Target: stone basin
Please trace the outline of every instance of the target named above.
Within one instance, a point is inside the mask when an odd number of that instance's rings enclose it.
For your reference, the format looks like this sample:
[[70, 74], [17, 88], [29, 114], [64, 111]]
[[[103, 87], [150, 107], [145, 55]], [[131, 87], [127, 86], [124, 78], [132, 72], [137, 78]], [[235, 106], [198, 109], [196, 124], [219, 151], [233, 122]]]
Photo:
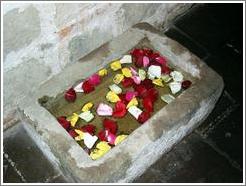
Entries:
[[[182, 46], [176, 42], [162, 34], [146, 23], [141, 23], [136, 25], [111, 41], [106, 43], [82, 58], [77, 62], [70, 65], [51, 79], [43, 83], [38, 90], [34, 91], [23, 101], [18, 104], [20, 118], [25, 122], [24, 126], [40, 147], [50, 159], [63, 173], [67, 178], [69, 182], [131, 182], [168, 151], [185, 136], [194, 130], [211, 112], [223, 89], [223, 82], [222, 78], [202, 61]], [[61, 100], [64, 90], [101, 69], [113, 60], [127, 53], [133, 48], [142, 46], [149, 47], [159, 52], [168, 59], [168, 63], [176, 69], [184, 73], [186, 79], [192, 80], [192, 86], [178, 95], [172, 103], [166, 105], [161, 102], [157, 104], [157, 112], [144, 124], [138, 127], [130, 128], [126, 128], [130, 134], [126, 140], [113, 148], [106, 154], [94, 162], [87, 154], [69, 135], [57, 122], [56, 117], [61, 110], [56, 110], [60, 103], [60, 108], [67, 106]], [[127, 123], [127, 117], [124, 122]]]

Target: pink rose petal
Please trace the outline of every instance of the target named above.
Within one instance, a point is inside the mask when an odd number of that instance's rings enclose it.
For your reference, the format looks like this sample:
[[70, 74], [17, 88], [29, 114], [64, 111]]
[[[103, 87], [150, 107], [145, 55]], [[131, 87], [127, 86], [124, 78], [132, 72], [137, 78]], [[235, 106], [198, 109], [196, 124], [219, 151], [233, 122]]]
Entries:
[[143, 59], [143, 65], [144, 67], [148, 67], [148, 66], [150, 62], [148, 57], [146, 56], [144, 56]]
[[132, 76], [133, 81], [134, 79], [135, 84], [140, 84], [141, 82], [141, 78], [138, 76]]
[[112, 116], [113, 110], [109, 105], [102, 103], [101, 102], [97, 108], [97, 114], [100, 116]]
[[105, 132], [106, 135], [105, 135], [107, 139], [107, 141], [110, 143], [108, 144], [114, 145], [116, 138], [116, 136], [108, 131], [107, 129]]
[[138, 95], [138, 93], [134, 91], [127, 91], [126, 94], [126, 99], [127, 101], [131, 101], [132, 99]]
[[130, 68], [131, 72], [133, 76], [139, 75], [138, 74], [135, 68], [131, 67]]
[[90, 76], [88, 80], [90, 84], [94, 85], [95, 86], [99, 84], [100, 84], [101, 80], [99, 75], [97, 74], [92, 74], [94, 75]]

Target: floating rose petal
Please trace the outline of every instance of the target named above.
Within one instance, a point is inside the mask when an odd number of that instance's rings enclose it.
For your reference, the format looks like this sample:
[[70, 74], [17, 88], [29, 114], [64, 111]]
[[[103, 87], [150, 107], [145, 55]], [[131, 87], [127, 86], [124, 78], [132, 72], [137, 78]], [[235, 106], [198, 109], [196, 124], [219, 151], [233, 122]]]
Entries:
[[134, 83], [133, 79], [131, 78], [124, 78], [121, 83], [122, 83], [123, 87], [127, 88], [128, 87], [132, 86]]
[[115, 121], [105, 118], [103, 121], [103, 125], [105, 129], [114, 134], [118, 133], [117, 132], [118, 127], [116, 121]]
[[133, 98], [127, 105], [126, 109], [127, 107], [127, 109], [131, 107], [132, 106], [137, 106], [138, 104], [138, 102], [136, 98]]
[[152, 84], [152, 80], [148, 79], [145, 79], [145, 80], [141, 82], [141, 86], [142, 84], [146, 89], [150, 89], [154, 87], [153, 82]]
[[76, 142], [77, 141], [80, 141], [84, 139], [84, 132], [78, 129], [75, 129], [75, 132], [79, 135], [75, 137]]
[[142, 81], [145, 80], [146, 76], [146, 72], [142, 69], [139, 69], [139, 73], [138, 71], [139, 76]]
[[105, 135], [105, 130], [101, 130], [100, 132], [99, 130], [98, 137], [100, 140], [101, 141], [107, 141], [106, 134]]
[[147, 90], [144, 85], [143, 85], [139, 84], [141, 85], [136, 85], [135, 84], [134, 89], [138, 94], [138, 96], [142, 98], [146, 96], [147, 94]]
[[159, 78], [157, 79], [152, 80], [153, 84], [158, 85], [156, 86], [164, 87], [164, 84], [162, 83], [162, 79]]
[[117, 145], [123, 141], [129, 136], [127, 135], [120, 135], [116, 137], [115, 142], [114, 144]]
[[107, 73], [107, 69], [104, 68], [104, 69], [99, 70], [98, 75], [102, 77], [107, 75], [108, 71]]
[[114, 145], [116, 138], [116, 136], [108, 131], [109, 130], [105, 130], [106, 137], [108, 142], [110, 143], [108, 144]]
[[143, 56], [143, 65], [144, 67], [148, 67], [150, 62], [148, 57], [147, 56]]
[[159, 94], [157, 90], [154, 88], [152, 88], [148, 90], [147, 91], [146, 97], [150, 98], [152, 101], [153, 102], [155, 102], [158, 98]]
[[144, 55], [144, 51], [141, 49], [134, 49], [134, 50], [130, 52], [132, 56], [136, 57], [143, 56]]
[[177, 71], [172, 71], [170, 74], [170, 75], [173, 79], [174, 81], [178, 82], [182, 82], [183, 81], [183, 77], [182, 73], [181, 73]]
[[166, 65], [167, 62], [165, 58], [161, 56], [159, 56], [155, 58], [155, 61], [161, 64], [162, 65]]
[[102, 141], [97, 144], [95, 149], [90, 153], [90, 157], [94, 160], [96, 160], [103, 156], [105, 154], [111, 149], [110, 145], [107, 144], [109, 143]]
[[130, 69], [126, 67], [124, 68], [122, 68], [122, 73], [124, 76], [130, 78], [128, 77], [132, 77], [132, 74]]
[[113, 91], [109, 91], [106, 96], [106, 98], [109, 102], [113, 103], [117, 103], [115, 102], [120, 101], [120, 99], [118, 95], [114, 92]]
[[96, 86], [100, 84], [101, 80], [99, 75], [97, 74], [92, 74], [94, 75], [90, 76], [88, 80], [90, 84], [93, 84], [91, 85]]
[[75, 92], [80, 92], [80, 93], [85, 91], [82, 89], [83, 82], [82, 82], [80, 83], [74, 87]]
[[160, 54], [158, 53], [151, 53], [153, 54], [149, 55], [150, 61], [153, 62], [154, 62], [156, 58], [160, 56]]
[[84, 82], [82, 86], [82, 89], [84, 90], [84, 94], [85, 92], [86, 94], [91, 92], [95, 90], [94, 86], [93, 86], [88, 80]]
[[175, 94], [181, 90], [181, 83], [179, 82], [171, 82], [170, 84], [169, 82], [169, 86], [170, 88], [172, 93]]
[[135, 84], [140, 84], [141, 82], [141, 78], [138, 76], [132, 76], [132, 78]]
[[86, 124], [88, 125], [84, 125], [81, 129], [83, 132], [87, 132], [91, 134], [92, 135], [94, 135], [96, 127], [95, 126], [91, 124]]
[[86, 148], [87, 146], [90, 150], [96, 142], [98, 138], [97, 136], [92, 136], [92, 135], [88, 133], [84, 133], [84, 143], [86, 146]]
[[171, 70], [168, 66], [164, 65], [162, 67], [162, 73], [166, 74], [170, 74]]
[[161, 76], [161, 78], [165, 83], [169, 82], [172, 78], [167, 74], [165, 74]]
[[173, 96], [169, 94], [165, 94], [161, 96], [161, 99], [168, 104], [172, 102], [174, 99], [175, 101], [175, 97], [173, 97]]
[[122, 93], [118, 95], [120, 99], [120, 102], [121, 100], [124, 104], [128, 104], [128, 101], [125, 99], [126, 95], [125, 93]]
[[73, 138], [74, 138], [79, 135], [74, 131], [76, 130], [72, 129], [70, 130], [69, 131], [69, 135]]
[[72, 127], [74, 127], [77, 122], [79, 118], [79, 115], [76, 113], [72, 113], [74, 114], [66, 119], [69, 121], [70, 121]]
[[119, 101], [115, 104], [115, 107], [113, 113], [113, 117], [120, 118], [124, 117], [126, 114], [127, 113], [126, 106], [124, 103], [125, 102]]
[[117, 70], [121, 69], [121, 64], [119, 60], [117, 60], [113, 62], [110, 64], [110, 66], [113, 71], [117, 71]]
[[64, 96], [66, 100], [70, 102], [74, 102], [76, 99], [76, 93], [74, 89], [72, 88], [70, 88], [70, 89], [66, 91], [65, 96]]
[[60, 116], [62, 117], [57, 118], [57, 120], [61, 125], [64, 129], [68, 130], [70, 127], [71, 123], [68, 121], [67, 121], [65, 116]]
[[145, 122], [150, 118], [150, 114], [149, 113], [144, 111], [145, 112], [143, 112], [139, 115], [138, 119], [137, 119], [139, 123], [143, 124]]
[[148, 48], [144, 48], [143, 50], [144, 54], [145, 55], [149, 57], [150, 56], [153, 54], [153, 50]]
[[148, 68], [148, 74], [150, 77], [154, 77], [159, 78], [161, 77], [161, 67], [160, 66], [152, 65]]
[[90, 122], [94, 117], [94, 115], [89, 111], [85, 111], [87, 112], [82, 112], [79, 116], [80, 118], [87, 122]]
[[135, 68], [134, 67], [130, 67], [131, 72], [133, 76], [137, 76], [138, 74]]
[[189, 88], [191, 86], [192, 82], [188, 80], [186, 80], [182, 82], [182, 88], [185, 89]]
[[97, 108], [97, 114], [100, 116], [112, 116], [113, 112], [113, 110], [109, 105], [102, 103], [101, 102]]
[[135, 106], [131, 106], [130, 108], [129, 106], [128, 112], [136, 119], [138, 119], [139, 115], [143, 112], [142, 110]]
[[88, 111], [93, 107], [93, 103], [91, 102], [86, 103], [82, 108], [81, 111], [84, 112]]
[[138, 92], [132, 91], [127, 91], [126, 94], [126, 99], [127, 101], [131, 101], [132, 99], [138, 95]]
[[147, 97], [146, 97], [144, 98], [143, 99], [143, 105], [144, 109], [148, 112], [153, 112], [153, 103], [151, 98]]
[[122, 64], [125, 64], [132, 63], [132, 56], [130, 55], [124, 55], [120, 60], [121, 65]]
[[124, 78], [124, 75], [122, 74], [116, 74], [114, 78], [113, 77], [113, 81], [115, 84], [119, 84]]
[[119, 94], [122, 93], [122, 89], [117, 85], [115, 84], [113, 84], [109, 86], [109, 89], [115, 93], [115, 94]]
[[138, 56], [140, 57], [135, 58], [134, 62], [135, 60], [135, 63], [136, 67], [140, 68], [143, 67], [143, 56]]

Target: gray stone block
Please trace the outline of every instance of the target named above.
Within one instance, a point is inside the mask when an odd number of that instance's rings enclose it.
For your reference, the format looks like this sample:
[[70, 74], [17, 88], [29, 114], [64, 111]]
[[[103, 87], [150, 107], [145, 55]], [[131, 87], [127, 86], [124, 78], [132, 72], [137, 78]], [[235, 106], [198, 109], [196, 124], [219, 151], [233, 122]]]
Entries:
[[[139, 176], [165, 153], [168, 151], [185, 136], [194, 130], [211, 112], [223, 89], [223, 82], [222, 78], [202, 61], [178, 43], [170, 39], [147, 24], [142, 23], [135, 26], [110, 42], [103, 45], [86, 56], [79, 61], [68, 67], [61, 73], [43, 84], [26, 99], [19, 103], [19, 111], [20, 117], [25, 123], [25, 127], [30, 134], [38, 137], [38, 142], [44, 151], [54, 163], [57, 166], [67, 175], [71, 182], [130, 182]], [[54, 117], [44, 108], [38, 103], [38, 99], [46, 95], [52, 97], [54, 97], [72, 85], [81, 78], [85, 78], [110, 62], [109, 59], [123, 55], [138, 44], [140, 42], [144, 42], [146, 46], [149, 46], [158, 51], [165, 56], [171, 61], [172, 65], [186, 73], [192, 78], [193, 86], [185, 91], [170, 104], [164, 107], [149, 119], [145, 124], [138, 128], [122, 143], [114, 148], [99, 160], [93, 161], [84, 151], [69, 135], [58, 123]]]

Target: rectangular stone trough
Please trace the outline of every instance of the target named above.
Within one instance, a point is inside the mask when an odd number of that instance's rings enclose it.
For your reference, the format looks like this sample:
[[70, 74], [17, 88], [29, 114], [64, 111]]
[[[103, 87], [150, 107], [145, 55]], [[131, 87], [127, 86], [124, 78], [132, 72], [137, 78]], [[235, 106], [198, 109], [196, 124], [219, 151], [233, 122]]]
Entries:
[[[51, 79], [43, 83], [38, 90], [33, 90], [24, 101], [18, 103], [20, 117], [24, 122], [24, 126], [43, 151], [50, 159], [63, 173], [67, 178], [69, 182], [131, 182], [142, 173], [184, 137], [194, 130], [211, 112], [223, 89], [223, 82], [222, 78], [202, 61], [182, 46], [176, 42], [162, 34], [146, 23], [142, 23], [136, 25], [121, 35], [111, 41], [106, 43], [82, 58], [77, 62], [66, 67], [62, 72]], [[50, 109], [49, 105], [54, 106], [61, 95], [76, 82], [89, 76], [107, 65], [113, 60], [118, 58], [127, 53], [133, 48], [142, 46], [151, 48], [159, 52], [168, 59], [168, 63], [184, 73], [192, 82], [192, 86], [178, 95], [173, 102], [160, 108], [147, 122], [137, 128], [129, 135], [125, 141], [111, 149], [109, 152], [99, 159], [94, 161], [88, 155], [69, 135], [59, 124]]]

